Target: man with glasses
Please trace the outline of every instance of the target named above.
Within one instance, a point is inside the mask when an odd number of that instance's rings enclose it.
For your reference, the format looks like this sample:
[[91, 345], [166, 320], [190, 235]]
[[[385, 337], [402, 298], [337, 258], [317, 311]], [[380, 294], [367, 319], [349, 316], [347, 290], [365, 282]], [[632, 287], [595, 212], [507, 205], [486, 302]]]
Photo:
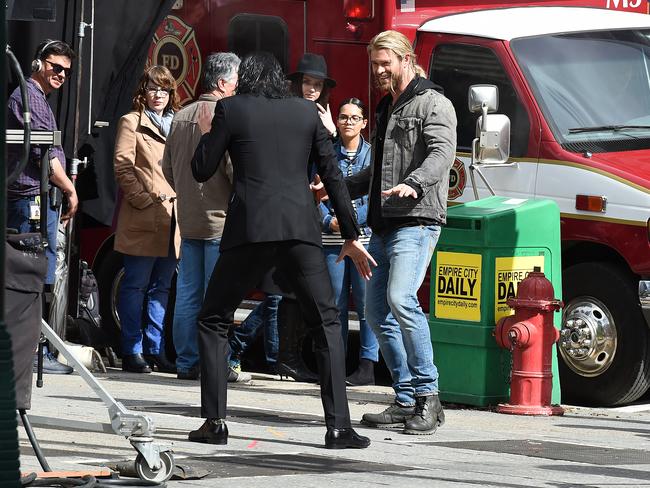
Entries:
[[[71, 73], [71, 63], [75, 56], [74, 52], [70, 46], [64, 42], [56, 40], [45, 40], [38, 47], [32, 65], [32, 75], [27, 81], [27, 88], [31, 118], [31, 129], [41, 131], [57, 131], [57, 126], [55, 118], [47, 99], [48, 95], [62, 86]], [[31, 145], [28, 164], [16, 180], [8, 186], [7, 219], [7, 227], [15, 229], [20, 233], [36, 232], [39, 220], [40, 165], [42, 157], [41, 146]], [[61, 146], [54, 146], [49, 149], [50, 179], [51, 187], [59, 189], [67, 200], [67, 208], [61, 217], [61, 221], [67, 221], [77, 212], [78, 200], [74, 185], [66, 173], [65, 168], [66, 159]], [[48, 246], [46, 250], [48, 265], [45, 284], [51, 286], [55, 282], [57, 232], [59, 221], [59, 208], [54, 200], [50, 199], [47, 209], [47, 226]], [[7, 129], [23, 129], [23, 107], [20, 88], [15, 88], [8, 101], [7, 120]], [[72, 372], [72, 368], [57, 362], [51, 354], [47, 353], [44, 359], [44, 373], [65, 374]], [[22, 145], [9, 145], [7, 149], [7, 169], [10, 174], [20, 161]]]

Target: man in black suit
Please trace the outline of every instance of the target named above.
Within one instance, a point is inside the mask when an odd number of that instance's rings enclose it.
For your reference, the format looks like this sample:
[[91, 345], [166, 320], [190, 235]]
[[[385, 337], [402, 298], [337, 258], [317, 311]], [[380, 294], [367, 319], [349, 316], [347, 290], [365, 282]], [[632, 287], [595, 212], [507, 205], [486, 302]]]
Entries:
[[346, 240], [339, 259], [349, 255], [362, 275], [369, 278], [371, 257], [356, 239], [359, 233], [349, 195], [327, 132], [320, 121], [315, 103], [289, 95], [282, 69], [272, 55], [261, 53], [248, 57], [240, 66], [238, 95], [218, 101], [209, 134], [203, 135], [192, 161], [193, 175], [199, 181], [205, 181], [214, 174], [225, 151], [229, 152], [233, 165], [233, 189], [221, 242], [221, 253], [211, 277], [199, 319], [199, 343], [201, 371], [201, 415], [207, 419], [201, 427], [188, 435], [191, 441], [218, 444], [227, 444], [228, 431], [225, 424], [227, 380], [227, 334], [233, 322], [234, 311], [249, 291], [274, 267], [289, 283], [295, 293], [308, 326], [314, 329], [315, 353], [319, 369], [322, 401], [327, 429], [325, 444], [327, 448], [364, 448], [370, 445], [370, 439], [359, 435], [351, 428], [345, 383], [345, 355], [336, 305], [323, 254], [317, 208], [309, 188], [307, 164], [312, 150], [315, 155], [319, 173], [336, 211], [342, 235]]

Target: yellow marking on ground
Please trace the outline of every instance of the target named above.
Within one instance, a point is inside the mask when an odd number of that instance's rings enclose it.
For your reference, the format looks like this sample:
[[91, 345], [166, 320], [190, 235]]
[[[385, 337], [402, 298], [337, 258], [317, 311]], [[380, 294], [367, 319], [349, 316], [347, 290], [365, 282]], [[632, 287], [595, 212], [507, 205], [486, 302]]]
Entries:
[[286, 437], [286, 433], [270, 428], [268, 428], [267, 431], [268, 432], [274, 436], [280, 438], [284, 438]]

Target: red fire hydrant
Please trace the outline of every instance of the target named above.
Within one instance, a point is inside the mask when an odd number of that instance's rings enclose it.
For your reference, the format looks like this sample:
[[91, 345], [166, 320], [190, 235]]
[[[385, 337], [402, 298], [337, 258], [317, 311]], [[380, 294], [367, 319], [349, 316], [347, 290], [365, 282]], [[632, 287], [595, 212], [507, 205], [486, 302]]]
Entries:
[[559, 331], [553, 326], [553, 313], [563, 306], [562, 301], [555, 299], [553, 287], [538, 266], [519, 284], [516, 298], [509, 298], [506, 303], [515, 310], [515, 314], [501, 319], [496, 326], [495, 333], [496, 340], [500, 347], [510, 349], [512, 353], [512, 362], [510, 404], [499, 404], [496, 412], [525, 415], [561, 415], [565, 412], [560, 406], [551, 406], [552, 388], [552, 350], [559, 337]]

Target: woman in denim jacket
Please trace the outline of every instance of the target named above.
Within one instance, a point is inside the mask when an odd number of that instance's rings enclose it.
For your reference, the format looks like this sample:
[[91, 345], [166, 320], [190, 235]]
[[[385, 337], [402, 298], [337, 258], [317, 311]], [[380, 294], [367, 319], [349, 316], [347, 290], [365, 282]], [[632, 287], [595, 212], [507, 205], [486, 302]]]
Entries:
[[[326, 196], [320, 204], [323, 247], [327, 264], [339, 310], [344, 342], [347, 343], [348, 327], [348, 302], [351, 289], [360, 325], [360, 343], [359, 368], [346, 379], [347, 385], [359, 385], [374, 384], [374, 365], [378, 360], [378, 342], [373, 332], [367, 324], [365, 318], [365, 281], [358, 273], [349, 258], [341, 262], [336, 262], [343, 243], [338, 226], [338, 221]], [[341, 170], [344, 176], [352, 176], [371, 164], [370, 145], [362, 138], [361, 131], [368, 125], [363, 103], [358, 98], [349, 98], [340, 103], [337, 126], [340, 137], [334, 144]], [[362, 233], [359, 239], [367, 248], [371, 232], [366, 222], [367, 218], [368, 199], [367, 195], [352, 201]]]

